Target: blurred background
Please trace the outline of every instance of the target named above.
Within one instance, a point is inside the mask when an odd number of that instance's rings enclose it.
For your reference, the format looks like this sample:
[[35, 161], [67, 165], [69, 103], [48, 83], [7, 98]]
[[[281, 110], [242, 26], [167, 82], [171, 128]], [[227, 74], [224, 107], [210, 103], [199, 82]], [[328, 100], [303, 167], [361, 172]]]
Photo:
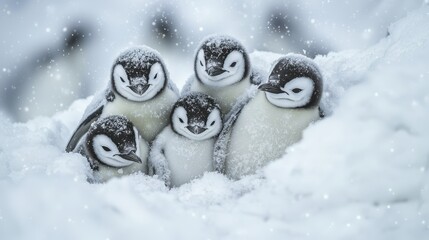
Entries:
[[15, 121], [26, 121], [37, 116], [49, 116], [60, 110], [67, 109], [74, 100], [89, 96], [106, 86], [110, 75], [111, 65], [118, 54], [127, 47], [142, 44], [147, 45], [158, 50], [164, 58], [172, 80], [181, 88], [193, 71], [193, 60], [197, 45], [207, 35], [217, 33], [232, 35], [241, 41], [251, 53], [256, 50], [269, 51], [285, 54], [291, 52], [304, 54], [310, 57], [331, 52], [352, 49], [360, 49], [373, 45], [388, 34], [388, 26], [393, 22], [403, 17], [409, 12], [427, 2], [427, 0], [383, 0], [377, 1], [367, 0], [359, 1], [327, 0], [317, 1], [281, 0], [247, 1], [243, 0], [227, 1], [194, 1], [190, 0], [174, 1], [161, 0], [155, 1], [131, 0], [127, 1], [83, 0], [64, 1], [50, 0], [0, 0], [0, 111]]

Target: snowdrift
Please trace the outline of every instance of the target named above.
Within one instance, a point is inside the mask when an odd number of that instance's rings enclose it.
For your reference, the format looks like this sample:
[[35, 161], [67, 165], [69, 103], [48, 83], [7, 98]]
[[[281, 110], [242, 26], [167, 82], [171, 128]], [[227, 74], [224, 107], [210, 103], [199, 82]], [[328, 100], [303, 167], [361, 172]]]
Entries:
[[[90, 99], [78, 100], [69, 109], [50, 118], [38, 118], [26, 123], [12, 123], [4, 116], [0, 116], [0, 235], [3, 239], [211, 239], [423, 239], [429, 235], [429, 125], [429, 58], [429, 6], [424, 6], [391, 26], [387, 37], [374, 46], [364, 50], [333, 53], [315, 58], [325, 77], [325, 94], [321, 103], [328, 117], [310, 126], [305, 132], [303, 140], [288, 149], [284, 157], [275, 161], [257, 174], [238, 181], [232, 181], [217, 173], [208, 173], [202, 178], [176, 189], [168, 190], [161, 181], [139, 174], [112, 180], [105, 184], [87, 184], [86, 177], [89, 167], [84, 158], [79, 155], [62, 151]], [[252, 56], [253, 64], [266, 70], [279, 55], [256, 51]]]

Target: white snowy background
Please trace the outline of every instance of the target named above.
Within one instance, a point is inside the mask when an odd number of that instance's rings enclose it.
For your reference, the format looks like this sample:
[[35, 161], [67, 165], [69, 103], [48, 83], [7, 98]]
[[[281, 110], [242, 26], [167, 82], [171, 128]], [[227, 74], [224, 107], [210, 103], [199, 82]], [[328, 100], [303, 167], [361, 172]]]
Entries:
[[[99, 32], [107, 32], [92, 43], [95, 47], [82, 50], [87, 56], [89, 80], [93, 90], [104, 87], [112, 61], [119, 50], [131, 45], [145, 43], [161, 51], [174, 81], [180, 88], [192, 72], [193, 53], [201, 37], [214, 32], [234, 34], [250, 49], [253, 64], [266, 70], [279, 55], [291, 51], [307, 53], [312, 49], [286, 47], [275, 47], [281, 36], [263, 39], [265, 24], [259, 11], [288, 6], [303, 14], [297, 19], [308, 32], [301, 35], [323, 46], [315, 58], [325, 76], [325, 89], [322, 105], [328, 116], [307, 129], [302, 140], [287, 150], [287, 154], [252, 176], [234, 182], [220, 174], [212, 173], [179, 188], [168, 190], [161, 181], [140, 174], [112, 180], [105, 184], [87, 184], [86, 178], [89, 168], [84, 157], [62, 151], [91, 97], [80, 99], [51, 116], [36, 117], [26, 122], [16, 122], [9, 113], [0, 113], [0, 239], [306, 239], [427, 239], [429, 234], [429, 5], [423, 1], [380, 1], [377, 5], [365, 0], [344, 6], [343, 2], [327, 1], [318, 4], [268, 1], [250, 3], [243, 1], [207, 3], [188, 1], [171, 3], [163, 2], [110, 4], [98, 11], [99, 0], [86, 6], [80, 1], [64, 4], [48, 1], [6, 1], [0, 6], [1, 48], [0, 69], [1, 83], [5, 85], [8, 78], [40, 43], [62, 39], [55, 29], [62, 31], [61, 19], [81, 11], [89, 19], [95, 19]], [[177, 48], [158, 45], [157, 39], [138, 40], [136, 27], [122, 27], [136, 15], [144, 19], [159, 6], [167, 6], [179, 16], [180, 27]], [[31, 18], [44, 11], [51, 14], [40, 18], [30, 40], [23, 29], [36, 23]], [[18, 2], [28, 5], [22, 11], [33, 11], [29, 18], [14, 13]], [[244, 15], [251, 19], [250, 25], [243, 21]], [[215, 10], [223, 11], [220, 21]], [[228, 3], [234, 5], [223, 10]]]

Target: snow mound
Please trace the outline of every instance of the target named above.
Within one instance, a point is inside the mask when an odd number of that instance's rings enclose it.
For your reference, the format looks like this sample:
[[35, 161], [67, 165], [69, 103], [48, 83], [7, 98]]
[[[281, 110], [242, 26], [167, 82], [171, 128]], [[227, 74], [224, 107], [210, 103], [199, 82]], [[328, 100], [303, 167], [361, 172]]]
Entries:
[[[201, 178], [176, 189], [169, 190], [157, 179], [139, 174], [111, 180], [105, 184], [88, 184], [85, 179], [89, 167], [85, 158], [77, 154], [63, 152], [66, 138], [74, 129], [89, 99], [76, 101], [68, 110], [49, 118], [38, 118], [23, 124], [13, 123], [0, 116], [0, 224], [0, 236], [5, 239], [137, 239], [146, 238], [169, 239], [288, 239], [424, 239], [429, 233], [429, 149], [426, 145], [429, 141], [429, 93], [429, 72], [428, 65], [429, 45], [429, 6], [424, 6], [390, 27], [390, 35], [367, 50], [333, 53], [315, 58], [325, 79], [322, 103], [329, 116], [306, 129], [302, 141], [288, 149], [287, 155], [271, 164], [257, 174], [234, 182], [217, 173], [207, 173]], [[251, 56], [269, 67], [276, 58], [276, 54], [257, 52]]]

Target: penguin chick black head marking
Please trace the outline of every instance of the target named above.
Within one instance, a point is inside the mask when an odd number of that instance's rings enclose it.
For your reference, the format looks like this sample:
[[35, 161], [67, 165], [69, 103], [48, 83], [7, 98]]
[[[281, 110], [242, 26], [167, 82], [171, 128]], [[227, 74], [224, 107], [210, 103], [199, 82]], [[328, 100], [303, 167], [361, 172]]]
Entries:
[[142, 163], [142, 161], [136, 153], [138, 153], [138, 134], [136, 129], [130, 121], [124, 117], [115, 115], [100, 119], [99, 119], [91, 125], [86, 138], [86, 148], [90, 158], [113, 167], [123, 167], [131, 165], [135, 162]]
[[207, 38], [202, 42], [196, 54], [194, 66], [197, 79], [206, 85], [218, 87], [222, 87], [234, 84], [248, 77], [250, 70], [250, 63], [248, 55], [244, 47], [235, 39], [228, 36], [215, 35]]
[[214, 137], [220, 133], [223, 123], [220, 108], [213, 98], [205, 94], [201, 93], [192, 92], [180, 98], [174, 105], [170, 119], [172, 128], [176, 133], [192, 140], [205, 140]]
[[168, 74], [159, 53], [148, 47], [143, 46], [139, 47], [131, 48], [121, 53], [116, 60], [112, 68], [111, 78], [113, 90], [120, 95], [125, 98], [132, 101], [146, 101], [151, 99], [154, 97], [166, 87], [168, 79]]
[[298, 55], [291, 55], [279, 59], [275, 64], [269, 76], [268, 82], [259, 86], [260, 90], [264, 91], [269, 102], [276, 106], [284, 108], [310, 108], [318, 106], [322, 95], [323, 85], [323, 80], [322, 75], [316, 64], [310, 59], [306, 57]]

